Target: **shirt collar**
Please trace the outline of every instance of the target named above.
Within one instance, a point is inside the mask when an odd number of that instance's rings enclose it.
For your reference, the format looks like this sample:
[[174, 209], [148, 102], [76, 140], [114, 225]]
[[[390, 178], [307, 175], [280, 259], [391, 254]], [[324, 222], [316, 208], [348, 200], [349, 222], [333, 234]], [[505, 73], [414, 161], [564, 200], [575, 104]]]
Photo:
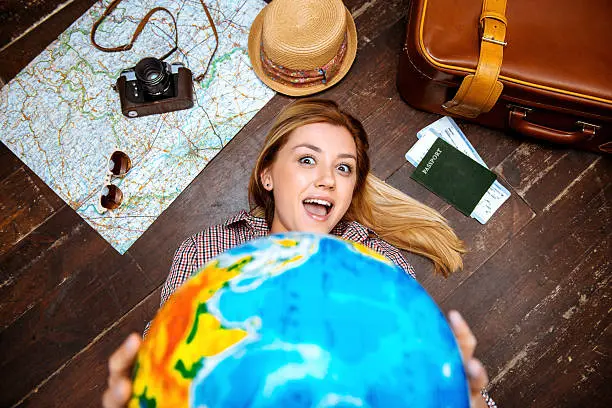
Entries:
[[256, 236], [260, 236], [267, 235], [269, 231], [268, 225], [265, 219], [254, 216], [242, 209], [240, 212], [226, 220], [224, 223], [227, 227], [231, 227], [240, 223], [246, 223], [254, 232]]
[[[330, 234], [359, 243], [363, 243], [370, 237], [378, 237], [376, 232], [356, 221], [340, 221], [332, 230]], [[264, 218], [256, 217], [252, 215], [244, 210], [241, 210], [240, 212], [226, 220], [224, 224], [228, 227], [244, 222], [255, 232], [256, 236], [261, 236], [269, 234], [269, 226]]]
[[376, 233], [372, 230], [366, 227], [360, 223], [356, 221], [341, 221], [332, 229], [331, 234], [339, 236], [342, 238], [355, 242], [363, 244], [369, 237], [378, 237]]

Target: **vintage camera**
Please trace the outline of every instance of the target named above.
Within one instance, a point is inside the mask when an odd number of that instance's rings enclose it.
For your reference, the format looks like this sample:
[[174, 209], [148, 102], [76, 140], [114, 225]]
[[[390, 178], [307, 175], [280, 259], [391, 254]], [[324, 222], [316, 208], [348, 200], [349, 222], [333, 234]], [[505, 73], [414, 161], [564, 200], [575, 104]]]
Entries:
[[115, 88], [119, 94], [123, 114], [131, 118], [186, 109], [193, 107], [193, 84], [191, 71], [180, 63], [168, 63], [153, 57], [147, 57], [138, 62], [134, 68], [123, 70], [118, 79]]

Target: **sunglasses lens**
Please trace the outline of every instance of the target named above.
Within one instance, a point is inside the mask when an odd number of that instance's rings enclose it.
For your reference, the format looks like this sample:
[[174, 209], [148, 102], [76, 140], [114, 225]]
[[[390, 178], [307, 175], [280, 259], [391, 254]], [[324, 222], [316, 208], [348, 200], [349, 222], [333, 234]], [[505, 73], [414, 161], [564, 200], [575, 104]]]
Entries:
[[124, 152], [118, 151], [114, 151], [109, 160], [109, 170], [113, 175], [117, 176], [121, 176], [127, 173], [130, 169], [132, 165], [129, 157]]
[[101, 203], [102, 207], [112, 210], [118, 208], [121, 203], [123, 198], [123, 194], [119, 188], [114, 185], [108, 185], [103, 188], [101, 199]]

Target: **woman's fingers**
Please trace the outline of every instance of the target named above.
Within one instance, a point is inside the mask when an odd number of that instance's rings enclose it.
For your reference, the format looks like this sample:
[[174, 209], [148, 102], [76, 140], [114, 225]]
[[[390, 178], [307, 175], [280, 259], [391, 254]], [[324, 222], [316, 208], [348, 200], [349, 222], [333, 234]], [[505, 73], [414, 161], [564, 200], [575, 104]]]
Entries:
[[470, 396], [470, 408], [487, 408], [487, 404], [482, 396], [481, 391], [488, 383], [488, 377], [485, 368], [479, 360], [475, 359], [471, 359], [466, 365], [466, 370], [468, 375]]
[[470, 392], [472, 395], [476, 394], [480, 395], [480, 391], [487, 386], [488, 382], [488, 376], [484, 367], [480, 361], [473, 358], [467, 362], [467, 370], [469, 381]]
[[484, 367], [481, 362], [473, 357], [475, 349], [477, 343], [476, 339], [468, 325], [458, 311], [452, 310], [448, 313], [451, 326], [457, 340], [461, 352], [466, 373], [468, 377], [471, 407], [474, 408], [486, 407], [487, 406], [481, 394], [481, 390], [487, 386], [488, 382], [488, 376]]
[[103, 395], [103, 399], [102, 400], [104, 408], [122, 408], [126, 406], [130, 398], [132, 390], [132, 386], [129, 380], [125, 378], [119, 378], [115, 380], [113, 387], [108, 388]]
[[115, 408], [124, 407], [128, 402], [132, 392], [131, 373], [142, 339], [137, 333], [131, 334], [111, 356], [108, 363], [109, 372], [108, 383], [108, 387], [103, 396], [102, 401], [104, 408]]
[[460, 314], [460, 313], [455, 310], [451, 310], [449, 313], [449, 319], [463, 358], [465, 364], [472, 359], [477, 342], [475, 337], [470, 329], [468, 325]]
[[110, 357], [108, 367], [111, 376], [117, 375], [124, 376], [122, 375], [130, 376], [130, 371], [135, 361], [136, 356], [141, 343], [141, 339], [139, 335], [133, 332]]

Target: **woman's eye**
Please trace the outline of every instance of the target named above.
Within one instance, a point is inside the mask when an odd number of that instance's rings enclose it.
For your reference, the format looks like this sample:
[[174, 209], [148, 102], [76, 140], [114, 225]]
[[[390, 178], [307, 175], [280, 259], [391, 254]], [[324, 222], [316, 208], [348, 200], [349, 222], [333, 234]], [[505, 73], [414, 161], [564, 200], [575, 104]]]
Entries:
[[299, 159], [299, 162], [303, 164], [307, 164], [309, 165], [314, 164], [314, 159], [311, 157], [307, 156]]
[[352, 169], [349, 165], [343, 164], [342, 164], [338, 166], [338, 168], [341, 172], [346, 173], [351, 173]]

